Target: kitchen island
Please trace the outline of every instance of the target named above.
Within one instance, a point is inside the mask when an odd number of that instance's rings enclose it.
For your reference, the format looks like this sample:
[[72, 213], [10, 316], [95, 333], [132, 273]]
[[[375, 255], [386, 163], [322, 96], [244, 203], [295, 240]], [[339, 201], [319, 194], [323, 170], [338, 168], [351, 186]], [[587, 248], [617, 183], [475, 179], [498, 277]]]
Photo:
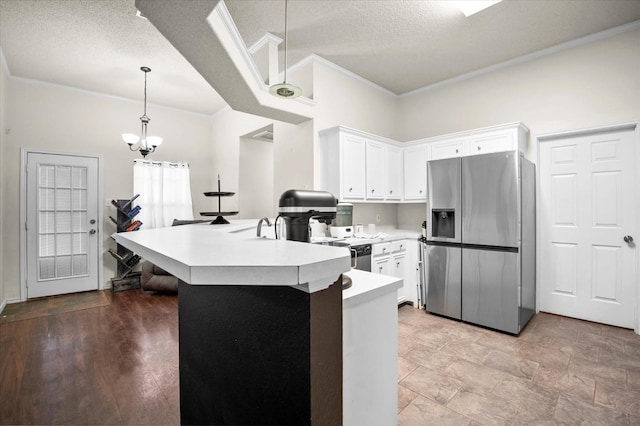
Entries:
[[[279, 240], [260, 239], [234, 233], [238, 226], [188, 225], [113, 235], [116, 241], [179, 278], [179, 327], [181, 423], [235, 424], [343, 424], [343, 304], [345, 308], [345, 343], [344, 366], [358, 365], [359, 357], [370, 358], [375, 361], [360, 363], [376, 370], [372, 376], [362, 367], [344, 373], [345, 379], [367, 376], [370, 383], [386, 383], [383, 388], [364, 389], [359, 381], [344, 385], [344, 403], [356, 408], [344, 407], [344, 424], [351, 424], [349, 413], [376, 411], [376, 406], [361, 407], [368, 402], [385, 400], [380, 409], [395, 416], [396, 409], [397, 341], [397, 313], [393, 299], [401, 280], [379, 276], [373, 286], [366, 286], [371, 274], [355, 270], [348, 273], [355, 283], [349, 290], [341, 291], [341, 274], [350, 270], [350, 253], [344, 248]], [[356, 329], [364, 341], [366, 333], [379, 334], [374, 343], [351, 345]], [[375, 329], [382, 318], [387, 318], [391, 335], [384, 339], [382, 329]], [[372, 344], [383, 351], [386, 367], [378, 364], [379, 355], [371, 356]], [[383, 303], [388, 298], [390, 307], [372, 310], [372, 303]]]

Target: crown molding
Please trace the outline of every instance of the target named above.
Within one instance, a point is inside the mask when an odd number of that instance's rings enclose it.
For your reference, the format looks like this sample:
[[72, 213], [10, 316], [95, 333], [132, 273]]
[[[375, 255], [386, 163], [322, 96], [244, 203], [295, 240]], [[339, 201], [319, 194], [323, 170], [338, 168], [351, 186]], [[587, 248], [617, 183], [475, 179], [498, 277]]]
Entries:
[[271, 42], [277, 45], [281, 44], [283, 41], [283, 39], [270, 33], [266, 33], [266, 34], [250, 47], [248, 49], [250, 53], [255, 54], [256, 51], [260, 49], [264, 46]]
[[640, 28], [640, 20], [592, 34], [535, 52], [528, 54], [487, 67], [464, 74], [398, 95], [399, 98], [404, 98], [456, 83], [512, 66], [527, 62], [572, 48], [609, 38], [626, 32]]
[[265, 85], [258, 69], [252, 57], [250, 52], [240, 34], [238, 29], [229, 12], [224, 1], [220, 1], [213, 11], [218, 13], [218, 14], [229, 33], [233, 42], [241, 53], [242, 59], [249, 68], [257, 86], [263, 88]]
[[391, 91], [359, 75], [336, 64], [316, 54], [311, 54], [288, 68], [288, 72], [293, 72], [311, 62], [323, 65], [356, 80], [357, 80], [364, 84], [389, 96], [398, 97], [398, 95]]

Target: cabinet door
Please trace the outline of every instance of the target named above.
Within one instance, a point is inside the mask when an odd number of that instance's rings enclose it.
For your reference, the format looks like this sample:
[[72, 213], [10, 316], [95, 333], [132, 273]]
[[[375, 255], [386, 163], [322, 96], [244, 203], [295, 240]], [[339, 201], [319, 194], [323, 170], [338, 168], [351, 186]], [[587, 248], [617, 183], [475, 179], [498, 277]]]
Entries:
[[372, 272], [375, 273], [385, 275], [391, 275], [390, 264], [390, 257], [387, 256], [383, 257], [373, 258]]
[[367, 141], [366, 144], [366, 199], [379, 200], [384, 199], [385, 192], [384, 188], [385, 174], [385, 149], [384, 145], [371, 141]]
[[403, 174], [402, 161], [402, 149], [394, 146], [387, 146], [385, 150], [385, 157], [386, 165], [385, 169], [386, 173], [386, 184], [385, 195], [387, 200], [400, 200], [402, 196], [402, 178]]
[[390, 265], [389, 269], [390, 275], [399, 278], [403, 279], [403, 286], [398, 289], [398, 303], [401, 303], [407, 300], [406, 295], [405, 287], [406, 273], [406, 263], [405, 261], [406, 257], [404, 252], [399, 252], [392, 256]]
[[406, 243], [405, 272], [403, 289], [404, 287], [405, 301], [411, 302], [416, 308], [418, 300], [418, 282], [420, 282], [419, 275], [421, 271], [418, 264], [419, 260], [418, 255], [420, 248], [420, 243], [415, 240], [407, 240]]
[[408, 200], [426, 200], [426, 173], [427, 151], [427, 147], [423, 146], [418, 146], [404, 149], [404, 198]]
[[467, 148], [466, 155], [472, 155], [514, 150], [518, 149], [514, 132], [511, 130], [508, 131], [496, 132], [472, 137], [469, 141]]
[[341, 139], [342, 166], [341, 171], [342, 177], [341, 181], [342, 199], [359, 199], [361, 200], [365, 198], [365, 140], [356, 136], [348, 135], [344, 135]]
[[452, 140], [454, 141], [439, 142], [431, 144], [431, 160], [443, 159], [447, 158], [462, 157], [464, 150], [464, 140]]

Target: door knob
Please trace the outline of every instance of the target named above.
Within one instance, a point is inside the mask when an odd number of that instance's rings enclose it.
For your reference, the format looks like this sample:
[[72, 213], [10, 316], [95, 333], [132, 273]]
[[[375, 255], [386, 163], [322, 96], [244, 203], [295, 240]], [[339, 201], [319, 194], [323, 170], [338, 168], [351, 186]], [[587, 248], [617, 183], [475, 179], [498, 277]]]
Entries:
[[632, 236], [628, 235], [627, 235], [623, 237], [623, 240], [627, 243], [633, 243], [634, 240]]
[[95, 219], [91, 219], [90, 222], [90, 224], [95, 224], [96, 222], [96, 220]]
[[96, 233], [96, 230], [94, 229], [92, 229], [88, 232], [92, 235]]

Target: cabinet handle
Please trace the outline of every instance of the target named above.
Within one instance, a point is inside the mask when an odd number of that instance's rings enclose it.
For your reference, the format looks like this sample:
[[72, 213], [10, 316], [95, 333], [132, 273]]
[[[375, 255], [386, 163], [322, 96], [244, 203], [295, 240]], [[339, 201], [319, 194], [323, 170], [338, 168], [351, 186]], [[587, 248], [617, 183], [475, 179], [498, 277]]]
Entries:
[[379, 273], [381, 273], [383, 269], [383, 267], [379, 267]]
[[372, 195], [375, 191], [375, 189], [372, 189], [371, 191]]
[[390, 189], [389, 194], [392, 194], [394, 192], [391, 190]]
[[419, 190], [419, 194], [422, 194], [423, 192], [423, 190]]
[[400, 245], [400, 250], [403, 250], [404, 248], [404, 246], [402, 245]]
[[349, 189], [349, 192], [352, 192], [353, 188], [351, 186]]
[[481, 149], [481, 147], [479, 146], [477, 146], [477, 150], [480, 151]]
[[458, 149], [455, 150], [456, 154], [460, 151]]
[[397, 262], [396, 265], [399, 269], [400, 266], [400, 262]]
[[386, 246], [385, 249], [384, 247], [382, 251], [385, 252], [386, 252], [387, 248], [386, 250]]

